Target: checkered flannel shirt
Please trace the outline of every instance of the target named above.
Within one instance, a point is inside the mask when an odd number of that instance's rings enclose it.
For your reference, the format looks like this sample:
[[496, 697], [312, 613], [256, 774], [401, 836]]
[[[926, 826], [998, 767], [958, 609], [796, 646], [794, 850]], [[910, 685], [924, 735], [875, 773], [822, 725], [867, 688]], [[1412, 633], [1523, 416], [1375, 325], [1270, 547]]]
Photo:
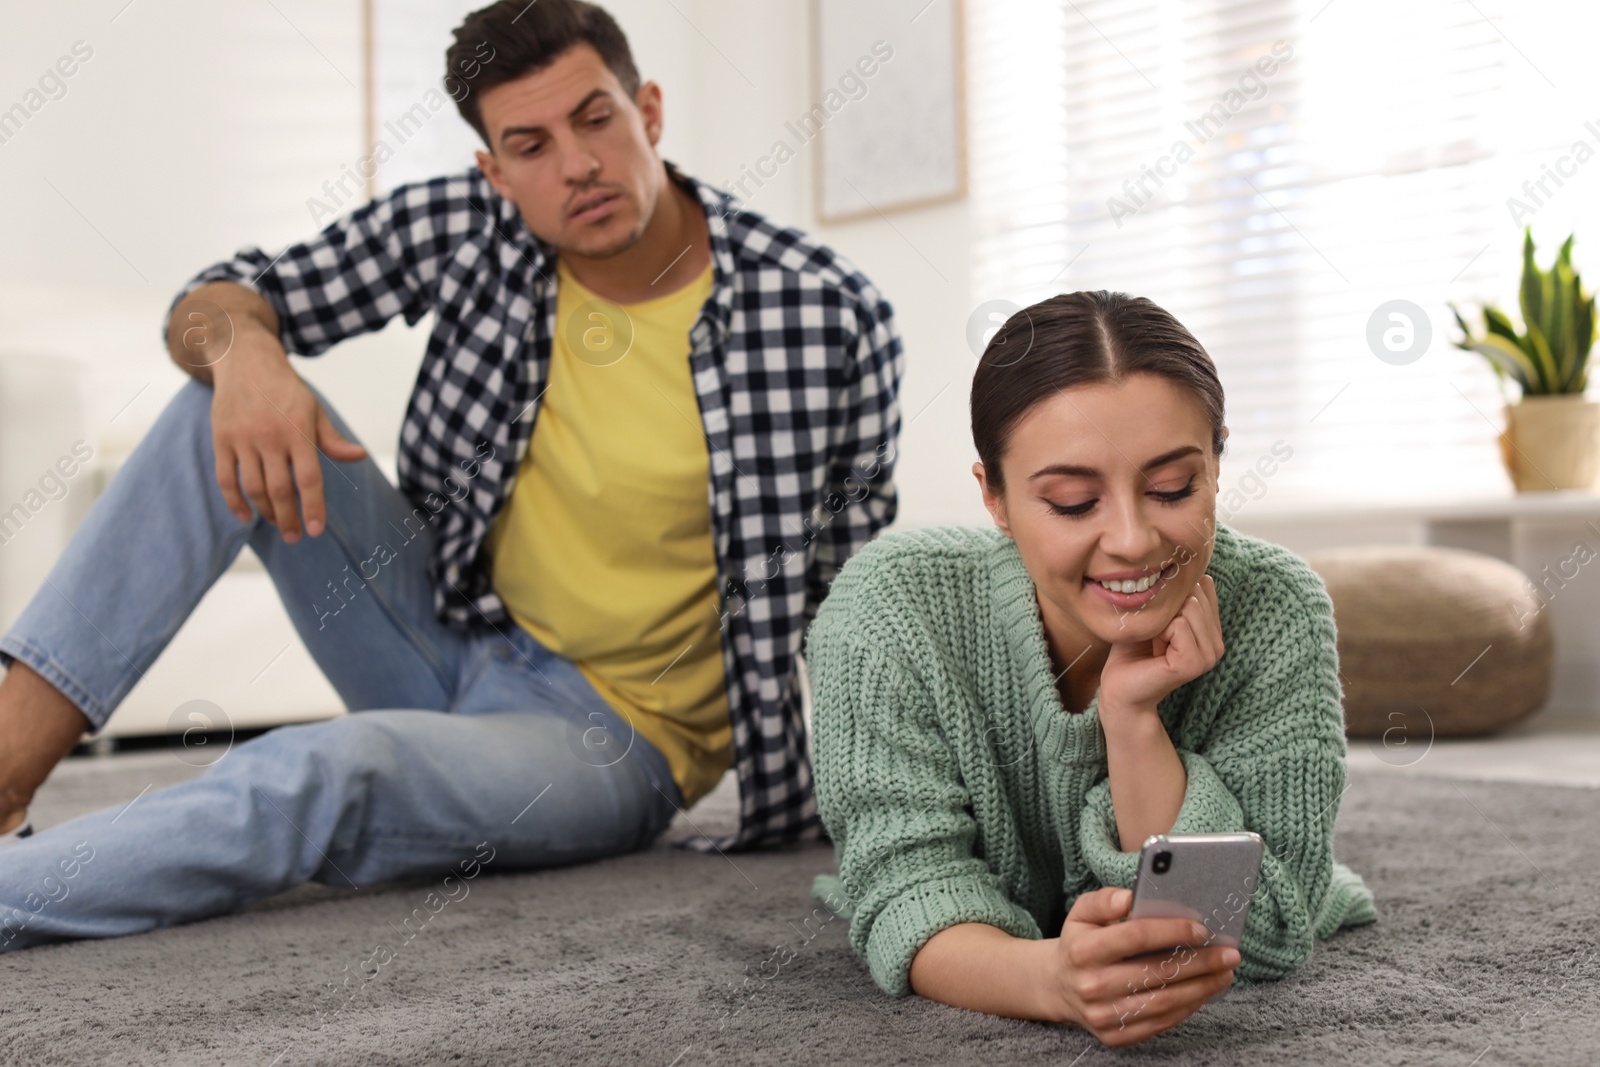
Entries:
[[[905, 357], [888, 302], [849, 261], [795, 229], [778, 226], [667, 162], [669, 177], [696, 196], [708, 216], [714, 287], [690, 333], [690, 366], [710, 458], [708, 493], [722, 606], [722, 650], [740, 796], [740, 827], [732, 835], [691, 837], [681, 845], [698, 851], [755, 847], [821, 837], [795, 669], [804, 633], [841, 566], [895, 518], [898, 498], [892, 476], [900, 427], [898, 395]], [[203, 283], [225, 279], [255, 290], [275, 308], [287, 352], [314, 357], [346, 338], [381, 329], [398, 313], [412, 326], [432, 311], [436, 316], [400, 434], [399, 488], [416, 503], [436, 492], [459, 502], [443, 509], [428, 572], [440, 620], [462, 631], [515, 626], [491, 585], [481, 550], [529, 442], [546, 383], [556, 314], [555, 250], [528, 230], [518, 210], [473, 169], [401, 186], [329, 224], [319, 235], [271, 257], [251, 246], [195, 275], [172, 302]]]

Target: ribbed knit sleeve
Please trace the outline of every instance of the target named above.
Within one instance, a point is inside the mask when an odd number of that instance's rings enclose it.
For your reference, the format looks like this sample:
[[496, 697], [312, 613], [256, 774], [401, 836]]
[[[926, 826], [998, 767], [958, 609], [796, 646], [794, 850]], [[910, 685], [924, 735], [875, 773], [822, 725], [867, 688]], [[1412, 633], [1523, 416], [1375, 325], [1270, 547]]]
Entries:
[[895, 659], [823, 620], [810, 631], [807, 661], [812, 680], [815, 787], [820, 815], [835, 844], [840, 878], [817, 880], [824, 899], [842, 889], [847, 905], [834, 911], [850, 916], [849, 938], [854, 949], [865, 958], [876, 985], [893, 996], [908, 995], [910, 963], [921, 946], [938, 931], [962, 922], [983, 922], [1022, 938], [1041, 938], [1035, 917], [1008, 897], [998, 876], [973, 852], [977, 829], [953, 751], [939, 727], [931, 694]]
[[[1079, 825], [1079, 841], [1085, 861], [1102, 886], [1134, 887], [1139, 858], [1137, 842], [1134, 851], [1124, 852], [1119, 847], [1120, 836], [1111, 799], [1110, 781], [1108, 776], [1092, 787], [1086, 795]], [[1204, 756], [1179, 748], [1178, 752], [1187, 776], [1186, 791], [1176, 820], [1169, 833], [1215, 832], [1237, 830], [1243, 826], [1244, 816], [1239, 802], [1223, 783]]]
[[[1250, 640], [1272, 642], [1271, 654], [1230, 639], [1227, 653], [1253, 665], [1252, 674], [1225, 701], [1198, 752], [1174, 741], [1189, 780], [1173, 832], [1255, 831], [1264, 838], [1266, 849], [1241, 941], [1238, 977], [1246, 982], [1284, 977], [1308, 961], [1316, 938], [1325, 938], [1340, 926], [1376, 919], [1371, 890], [1333, 860], [1333, 827], [1346, 781], [1345, 746], [1332, 602], [1309, 568], [1297, 583], [1284, 582], [1265, 592], [1279, 626], [1246, 630]], [[1079, 828], [1085, 860], [1104, 885], [1133, 887], [1139, 853], [1121, 852], [1108, 778], [1089, 790]]]

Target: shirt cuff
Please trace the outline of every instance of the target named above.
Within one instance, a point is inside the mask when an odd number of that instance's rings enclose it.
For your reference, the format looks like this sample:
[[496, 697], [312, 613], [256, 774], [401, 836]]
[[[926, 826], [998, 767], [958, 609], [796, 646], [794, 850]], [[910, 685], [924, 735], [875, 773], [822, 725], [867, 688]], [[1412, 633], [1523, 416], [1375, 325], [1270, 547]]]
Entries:
[[195, 290], [211, 282], [226, 281], [240, 285], [267, 300], [279, 316], [280, 325], [285, 320], [284, 311], [258, 283], [259, 272], [254, 273], [236, 260], [226, 260], [211, 265], [188, 280], [171, 300], [163, 317], [161, 338], [163, 350], [167, 344], [167, 334], [172, 314], [185, 297]]
[[1036, 920], [1028, 911], [1012, 901], [992, 878], [952, 878], [919, 884], [898, 896], [875, 917], [867, 941], [865, 955], [875, 984], [892, 996], [904, 996], [913, 992], [908, 978], [913, 957], [932, 936], [944, 929], [963, 922], [979, 922], [999, 928], [1015, 937], [1038, 941], [1042, 935]]
[[[1097, 877], [1101, 886], [1116, 886], [1131, 889], [1136, 881], [1140, 854], [1138, 847], [1130, 852], [1122, 851], [1110, 790], [1109, 777], [1094, 785], [1087, 794], [1079, 826], [1079, 842], [1085, 862]], [[1176, 748], [1185, 769], [1187, 782], [1182, 805], [1170, 833], [1231, 832], [1245, 829], [1242, 808], [1203, 755]]]

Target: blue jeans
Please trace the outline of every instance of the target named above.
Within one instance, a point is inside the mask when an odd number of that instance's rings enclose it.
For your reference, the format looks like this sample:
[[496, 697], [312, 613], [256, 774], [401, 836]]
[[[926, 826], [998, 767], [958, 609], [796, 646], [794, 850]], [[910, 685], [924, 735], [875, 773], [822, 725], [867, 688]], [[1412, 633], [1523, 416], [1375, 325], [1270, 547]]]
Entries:
[[[259, 514], [243, 525], [227, 508], [215, 481], [210, 386], [191, 381], [174, 398], [96, 504], [41, 588], [0, 644], [0, 660], [23, 662], [71, 698], [98, 730], [246, 543], [260, 557], [306, 647], [353, 714], [321, 722], [283, 726], [232, 747], [197, 778], [42, 831], [0, 850], [0, 951], [70, 938], [119, 936], [229, 912], [307, 881], [350, 887], [417, 877], [571, 864], [646, 848], [666, 829], [682, 801], [664, 756], [610, 707], [575, 666], [514, 625], [469, 637], [436, 620], [426, 568], [437, 524], [390, 484], [371, 459], [348, 463], [321, 458], [328, 523], [323, 534], [288, 545]], [[355, 439], [331, 407], [333, 424]]]

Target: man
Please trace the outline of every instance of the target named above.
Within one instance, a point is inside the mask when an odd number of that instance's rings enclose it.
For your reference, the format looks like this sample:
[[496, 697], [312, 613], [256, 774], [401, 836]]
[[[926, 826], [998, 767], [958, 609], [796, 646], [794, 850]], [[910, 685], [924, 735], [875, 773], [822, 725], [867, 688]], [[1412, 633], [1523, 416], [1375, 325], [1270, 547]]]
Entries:
[[[571, 863], [645, 847], [734, 766], [742, 798], [738, 832], [687, 842], [699, 850], [758, 846], [819, 836], [794, 669], [804, 630], [842, 563], [892, 520], [902, 349], [888, 304], [851, 264], [794, 229], [781, 229], [660, 158], [661, 89], [639, 80], [624, 36], [603, 9], [573, 0], [513, 0], [470, 14], [446, 57], [460, 112], [486, 142], [473, 171], [402, 186], [273, 258], [250, 248], [194, 277], [168, 310], [167, 345], [191, 376], [113, 481], [0, 648], [0, 834], [0, 948], [130, 933], [229, 911], [307, 880], [357, 886], [487, 863], [498, 869]], [[86, 729], [97, 731], [245, 543], [262, 558], [297, 629], [353, 715], [274, 730], [232, 749], [197, 779], [28, 837], [26, 809], [35, 789]], [[409, 323], [437, 316], [401, 433], [396, 491], [334, 413], [293, 371], [285, 352], [311, 356], [402, 314]]]

